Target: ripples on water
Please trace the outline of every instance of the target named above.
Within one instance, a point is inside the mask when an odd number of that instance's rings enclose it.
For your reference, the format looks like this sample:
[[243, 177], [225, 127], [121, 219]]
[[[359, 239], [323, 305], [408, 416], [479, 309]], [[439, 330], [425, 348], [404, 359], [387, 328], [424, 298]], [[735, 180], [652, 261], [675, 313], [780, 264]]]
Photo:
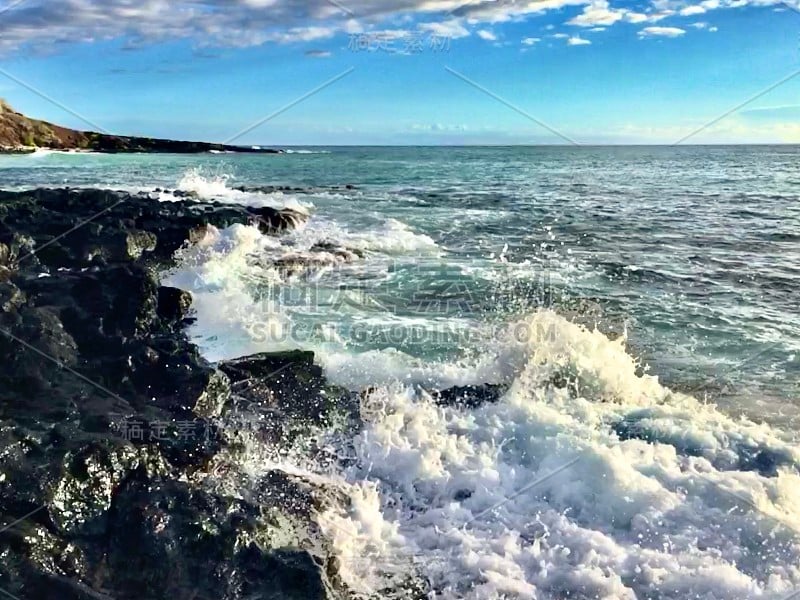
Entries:
[[[51, 155], [0, 158], [0, 182], [9, 187], [46, 185], [101, 186], [130, 189], [178, 186], [221, 197], [228, 186], [284, 184], [305, 188], [356, 184], [358, 190], [297, 194], [297, 201], [314, 205], [315, 219], [346, 235], [395, 240], [402, 228], [431, 239], [442, 252], [436, 259], [464, 272], [465, 284], [485, 293], [486, 279], [494, 286], [498, 277], [540, 278], [546, 270], [562, 296], [596, 299], [610, 316], [630, 323], [631, 343], [665, 383], [688, 389], [722, 390], [738, 398], [751, 394], [761, 416], [768, 398], [777, 403], [776, 410], [788, 410], [797, 392], [798, 363], [795, 359], [800, 332], [795, 291], [800, 271], [800, 177], [796, 174], [797, 147], [583, 148], [406, 148], [342, 148], [325, 150], [328, 154], [295, 154], [280, 156], [151, 156]], [[400, 243], [389, 255], [396, 262], [413, 261], [420, 248]], [[418, 281], [405, 282], [407, 287], [437, 288], [420, 272]], [[291, 203], [295, 196], [276, 194], [269, 201]], [[243, 193], [231, 201], [251, 202]]]
[[[229, 202], [286, 206], [312, 213], [306, 228], [276, 240], [241, 225], [216, 233], [180, 256], [179, 267], [164, 277], [194, 293], [198, 322], [189, 332], [211, 360], [300, 345], [315, 350], [330, 379], [356, 389], [366, 388], [363, 431], [338, 450], [350, 458], [332, 471], [294, 454], [292, 467], [344, 491], [347, 503], [334, 503], [321, 524], [340, 554], [343, 580], [354, 589], [395, 591], [413, 571], [444, 597], [518, 595], [680, 598], [774, 596], [800, 584], [800, 543], [794, 533], [800, 524], [800, 453], [792, 440], [797, 426], [800, 256], [799, 149], [794, 147], [556, 148], [332, 148], [329, 153], [274, 156], [145, 156], [51, 155], [0, 158], [0, 183], [6, 187], [57, 185], [110, 187], [133, 190], [180, 189]], [[472, 409], [436, 407], [424, 390], [483, 382], [511, 386], [499, 402]], [[334, 262], [295, 275], [275, 268], [276, 261], [305, 256], [320, 244], [332, 244], [361, 256], [353, 262]], [[525, 493], [532, 482], [574, 460], [579, 461], [532, 494]], [[290, 185], [303, 191], [235, 191], [241, 186]], [[740, 413], [768, 425], [736, 420]]]

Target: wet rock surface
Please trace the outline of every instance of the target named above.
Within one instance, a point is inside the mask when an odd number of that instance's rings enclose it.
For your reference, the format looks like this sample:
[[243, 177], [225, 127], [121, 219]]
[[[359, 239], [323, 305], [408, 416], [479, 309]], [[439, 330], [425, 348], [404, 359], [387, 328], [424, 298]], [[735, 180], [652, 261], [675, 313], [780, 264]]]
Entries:
[[331, 268], [354, 262], [364, 258], [365, 253], [359, 249], [346, 247], [331, 243], [317, 243], [305, 252], [289, 253], [279, 258], [268, 261], [265, 266], [276, 268], [283, 277], [294, 277], [316, 272], [322, 269]]
[[346, 390], [329, 385], [323, 375], [322, 369], [313, 363], [314, 356], [312, 352], [295, 351], [273, 354], [260, 354], [223, 362], [218, 365], [219, 370], [227, 375], [232, 389], [239, 399], [244, 399], [287, 415], [294, 424], [304, 420], [309, 424], [319, 426], [329, 424], [330, 417], [346, 412], [348, 407], [343, 405], [343, 401], [352, 401], [351, 412], [355, 411], [357, 395], [352, 395]]
[[432, 395], [435, 402], [441, 406], [471, 409], [477, 408], [486, 403], [496, 403], [507, 390], [507, 386], [490, 384], [477, 385], [459, 386], [439, 391], [435, 391]]
[[[217, 419], [237, 403], [259, 406], [278, 422], [322, 423], [338, 410], [348, 394], [327, 385], [309, 353], [254, 356], [213, 366], [207, 363], [181, 330], [191, 315], [191, 294], [160, 285], [156, 274], [185, 242], [199, 240], [209, 226], [224, 227], [236, 223], [258, 224], [262, 231], [275, 235], [298, 224], [299, 213], [186, 201], [163, 203], [148, 196], [105, 191], [60, 189], [0, 193], [0, 520], [0, 588], [21, 598], [96, 599], [328, 598], [336, 595], [327, 578], [326, 558], [310, 554], [312, 500], [300, 483], [277, 475], [248, 498], [216, 485], [210, 467], [229, 442]], [[302, 498], [296, 503], [285, 503], [287, 497]]]

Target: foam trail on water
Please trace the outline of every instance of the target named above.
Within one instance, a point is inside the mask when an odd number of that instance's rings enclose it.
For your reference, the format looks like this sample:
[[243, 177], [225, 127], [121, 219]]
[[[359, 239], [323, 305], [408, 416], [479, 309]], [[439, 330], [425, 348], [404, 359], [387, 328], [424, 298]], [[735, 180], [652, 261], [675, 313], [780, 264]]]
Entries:
[[[228, 185], [233, 177], [224, 173], [212, 176], [204, 174], [200, 168], [193, 168], [186, 171], [178, 182], [177, 189], [181, 191], [197, 194], [200, 199], [208, 201], [213, 200], [218, 202], [258, 207], [269, 207], [281, 209], [287, 208], [307, 214], [314, 204], [306, 202], [301, 202], [296, 196], [278, 191], [269, 193], [256, 191], [245, 191], [234, 189]], [[160, 196], [161, 201], [174, 201], [178, 199], [185, 199], [168, 192], [164, 192]]]
[[[261, 352], [294, 349], [299, 346], [315, 351], [356, 388], [372, 384], [371, 374], [363, 372], [363, 362], [347, 350], [347, 342], [336, 330], [344, 317], [335, 314], [336, 322], [324, 322], [320, 315], [325, 297], [340, 298], [349, 292], [340, 292], [338, 278], [327, 288], [318, 280], [337, 267], [348, 268], [385, 278], [385, 261], [394, 254], [412, 249], [419, 254], [438, 255], [440, 249], [430, 238], [413, 232], [401, 222], [389, 219], [377, 231], [351, 232], [328, 220], [315, 218], [298, 230], [280, 236], [262, 235], [257, 228], [237, 225], [221, 230], [209, 226], [207, 237], [196, 245], [181, 250], [176, 257], [178, 266], [164, 275], [164, 282], [193, 293], [193, 308], [199, 320], [190, 332], [208, 359], [217, 360]], [[375, 306], [368, 304], [359, 293], [351, 293], [342, 309], [361, 319], [375, 314]], [[319, 249], [319, 245], [330, 245], [362, 252], [363, 257], [354, 256], [352, 265], [341, 265], [342, 258]], [[413, 359], [398, 351], [391, 358], [400, 360], [397, 369], [387, 364], [387, 380], [393, 380], [398, 367], [402, 372]], [[308, 263], [311, 267], [295, 277], [279, 267], [281, 261]], [[377, 357], [381, 361], [391, 356], [388, 352]]]
[[283, 153], [290, 154], [302, 154], [306, 155], [315, 154], [331, 154], [331, 151], [327, 150], [319, 150], [297, 149], [285, 149]]
[[407, 584], [408, 572], [429, 583], [431, 596], [446, 598], [660, 598], [779, 598], [800, 586], [800, 451], [782, 434], [766, 426], [730, 419], [709, 405], [663, 388], [654, 377], [642, 376], [623, 346], [546, 310], [529, 318], [524, 366], [501, 401], [470, 410], [438, 407], [427, 395], [401, 385], [381, 387], [364, 400], [365, 427], [353, 443], [354, 466], [345, 467], [339, 476], [350, 485], [349, 501], [320, 514], [319, 524], [332, 539], [341, 561], [340, 574], [353, 589], [365, 593], [392, 590]]

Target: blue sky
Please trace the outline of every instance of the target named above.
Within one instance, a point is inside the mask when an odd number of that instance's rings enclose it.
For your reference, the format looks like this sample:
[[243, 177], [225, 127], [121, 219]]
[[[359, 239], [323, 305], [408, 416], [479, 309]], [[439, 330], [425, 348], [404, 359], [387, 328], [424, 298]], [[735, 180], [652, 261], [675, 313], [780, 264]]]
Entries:
[[685, 143], [749, 143], [800, 142], [800, 8], [771, 0], [646, 0], [639, 2], [556, 0], [63, 0], [7, 0], [0, 21], [0, 95], [26, 114], [77, 128], [164, 137], [223, 141], [291, 105], [238, 139], [236, 143], [278, 145], [409, 144], [673, 143], [691, 134]]

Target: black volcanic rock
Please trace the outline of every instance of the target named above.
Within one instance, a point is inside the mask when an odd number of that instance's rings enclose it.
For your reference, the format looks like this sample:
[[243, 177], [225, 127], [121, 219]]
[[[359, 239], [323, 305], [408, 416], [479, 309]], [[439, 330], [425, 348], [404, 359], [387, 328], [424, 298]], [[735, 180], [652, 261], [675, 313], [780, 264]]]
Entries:
[[217, 365], [219, 370], [227, 376], [238, 403], [248, 403], [248, 413], [264, 415], [261, 435], [271, 439], [291, 437], [293, 431], [302, 431], [302, 427], [317, 427], [330, 424], [330, 419], [339, 414], [351, 419], [357, 416], [358, 408], [357, 396], [347, 390], [328, 384], [319, 366], [314, 364], [314, 352], [294, 351], [281, 353], [265, 353], [222, 362]]
[[328, 597], [328, 585], [322, 568], [307, 551], [286, 549], [267, 553], [257, 544], [258, 539], [269, 535], [270, 512], [244, 500], [221, 497], [192, 487], [185, 482], [171, 481], [151, 485], [134, 479], [123, 485], [114, 498], [110, 513], [110, 550], [107, 561], [115, 577], [115, 588], [125, 590], [125, 598], [192, 598], [194, 593], [206, 598], [300, 598], [313, 600]]
[[487, 403], [496, 403], [507, 390], [507, 386], [491, 384], [484, 384], [480, 385], [473, 385], [452, 387], [445, 390], [437, 391], [432, 394], [434, 401], [441, 406], [449, 406], [461, 408], [473, 409]]
[[[0, 515], [0, 588], [21, 598], [146, 600], [255, 597], [326, 598], [334, 596], [325, 575], [324, 561], [301, 547], [311, 535], [309, 502], [290, 480], [274, 479], [249, 502], [216, 487], [207, 470], [229, 443], [218, 419], [248, 378], [272, 390], [287, 418], [322, 419], [330, 410], [330, 391], [309, 355], [255, 356], [249, 364], [239, 360], [226, 372], [207, 363], [180, 329], [191, 310], [191, 294], [160, 285], [156, 273], [171, 262], [175, 250], [202, 237], [209, 226], [224, 227], [235, 223], [258, 224], [262, 231], [276, 235], [299, 222], [299, 213], [187, 201], [164, 203], [148, 196], [106, 191], [61, 189], [0, 193]], [[278, 531], [282, 523], [293, 523], [305, 538], [291, 538]], [[271, 366], [285, 366], [281, 374], [269, 374]], [[305, 509], [284, 502], [294, 496]]]
[[[9, 246], [8, 250], [0, 249], [0, 266], [5, 255], [31, 261], [34, 256], [26, 256], [34, 251], [43, 264], [51, 268], [75, 268], [127, 261], [141, 256], [167, 262], [182, 245], [202, 239], [208, 226], [225, 227], [238, 223], [257, 225], [263, 233], [271, 234], [292, 229], [308, 217], [296, 211], [233, 206], [219, 203], [182, 200], [175, 202], [160, 202], [146, 194], [130, 194], [103, 190], [39, 189], [29, 192], [0, 192], [0, 243]], [[81, 223], [81, 227], [66, 236], [58, 237]]]
[[192, 296], [189, 292], [172, 287], [163, 286], [158, 288], [157, 311], [158, 315], [164, 322], [178, 323], [183, 321], [189, 313], [192, 305]]
[[213, 152], [260, 154], [278, 154], [283, 152], [279, 150], [250, 146], [238, 146], [226, 144], [172, 140], [167, 139], [109, 135], [92, 132], [78, 132], [87, 137], [86, 145], [80, 148], [96, 152], [111, 153], [161, 153], [194, 154]]

